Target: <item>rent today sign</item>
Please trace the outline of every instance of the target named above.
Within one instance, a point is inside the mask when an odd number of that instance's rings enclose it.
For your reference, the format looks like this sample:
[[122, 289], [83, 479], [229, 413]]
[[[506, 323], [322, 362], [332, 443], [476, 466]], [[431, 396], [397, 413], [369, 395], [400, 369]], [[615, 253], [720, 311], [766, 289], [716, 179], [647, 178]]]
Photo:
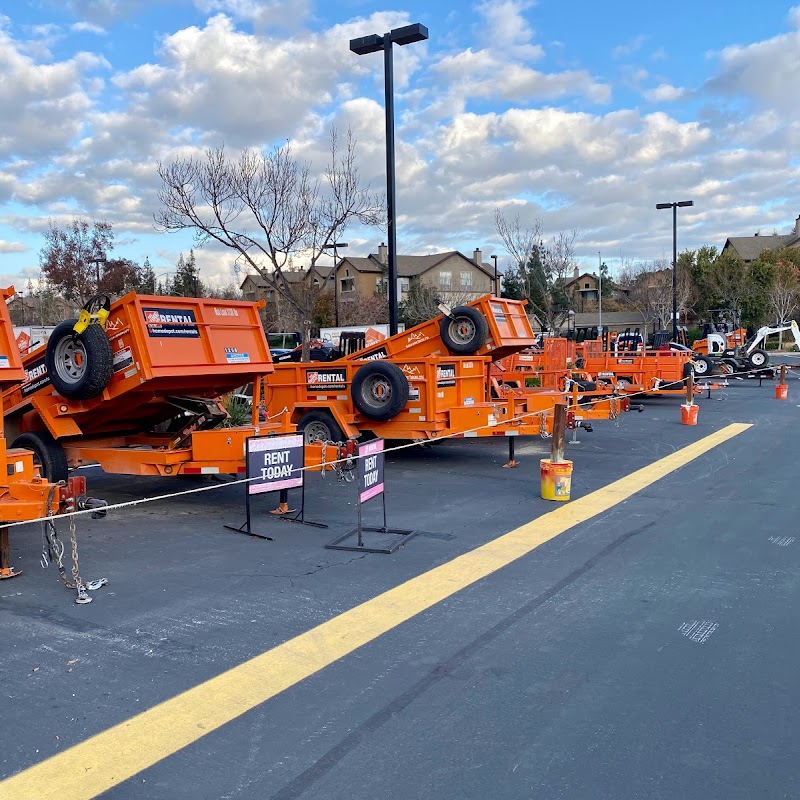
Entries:
[[359, 501], [362, 503], [384, 492], [384, 440], [377, 439], [360, 445], [358, 449], [359, 461]]
[[247, 442], [247, 458], [248, 494], [256, 494], [303, 486], [304, 453], [303, 448], [304, 440], [302, 435], [291, 435], [287, 436], [250, 438]]

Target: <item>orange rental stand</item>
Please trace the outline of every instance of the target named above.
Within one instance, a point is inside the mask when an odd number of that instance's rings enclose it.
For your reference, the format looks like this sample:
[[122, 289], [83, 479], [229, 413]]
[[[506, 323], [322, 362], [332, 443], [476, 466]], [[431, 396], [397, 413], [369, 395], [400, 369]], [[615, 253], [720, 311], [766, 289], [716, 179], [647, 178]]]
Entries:
[[[94, 321], [79, 335], [73, 330], [74, 319], [57, 326], [47, 345], [25, 356], [26, 381], [5, 391], [5, 422], [19, 434], [17, 441], [32, 449], [50, 478], [63, 479], [69, 467], [97, 461], [107, 472], [142, 475], [243, 473], [245, 438], [279, 429], [279, 424], [258, 423], [258, 380], [274, 369], [259, 314], [263, 304], [225, 300], [128, 294], [111, 304], [104, 327]], [[234, 428], [216, 427], [228, 416], [216, 399], [249, 382], [255, 383], [251, 424]]]

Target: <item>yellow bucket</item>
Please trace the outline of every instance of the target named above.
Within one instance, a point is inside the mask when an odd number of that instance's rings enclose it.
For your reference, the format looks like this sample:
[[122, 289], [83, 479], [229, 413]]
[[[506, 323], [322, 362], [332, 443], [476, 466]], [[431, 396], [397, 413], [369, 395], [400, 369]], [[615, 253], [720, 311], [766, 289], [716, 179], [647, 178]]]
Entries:
[[550, 459], [540, 459], [541, 496], [543, 500], [568, 501], [570, 497], [573, 462], [568, 460], [553, 463]]

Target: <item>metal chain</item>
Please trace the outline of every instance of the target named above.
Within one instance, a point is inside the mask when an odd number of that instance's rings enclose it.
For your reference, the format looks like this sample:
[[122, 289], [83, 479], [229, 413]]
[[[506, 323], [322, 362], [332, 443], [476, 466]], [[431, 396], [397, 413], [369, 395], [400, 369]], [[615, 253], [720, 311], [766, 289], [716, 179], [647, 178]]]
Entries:
[[76, 604], [89, 603], [92, 599], [88, 594], [86, 586], [80, 578], [79, 569], [78, 552], [75, 520], [74, 515], [70, 515], [70, 524], [69, 522], [72, 562], [72, 575], [77, 593]]

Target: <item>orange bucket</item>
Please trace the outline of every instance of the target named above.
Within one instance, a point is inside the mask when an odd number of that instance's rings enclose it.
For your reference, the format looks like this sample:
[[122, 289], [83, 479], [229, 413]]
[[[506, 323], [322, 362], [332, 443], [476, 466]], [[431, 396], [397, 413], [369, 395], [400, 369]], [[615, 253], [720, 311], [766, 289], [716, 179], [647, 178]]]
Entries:
[[571, 486], [571, 478], [573, 467], [573, 461], [553, 462], [549, 459], [540, 459], [541, 499], [567, 502], [570, 498]]
[[788, 400], [788, 385], [784, 384], [775, 384], [775, 398], [779, 400]]
[[681, 424], [686, 425], [697, 425], [697, 421], [699, 409], [698, 405], [683, 404], [681, 407]]

